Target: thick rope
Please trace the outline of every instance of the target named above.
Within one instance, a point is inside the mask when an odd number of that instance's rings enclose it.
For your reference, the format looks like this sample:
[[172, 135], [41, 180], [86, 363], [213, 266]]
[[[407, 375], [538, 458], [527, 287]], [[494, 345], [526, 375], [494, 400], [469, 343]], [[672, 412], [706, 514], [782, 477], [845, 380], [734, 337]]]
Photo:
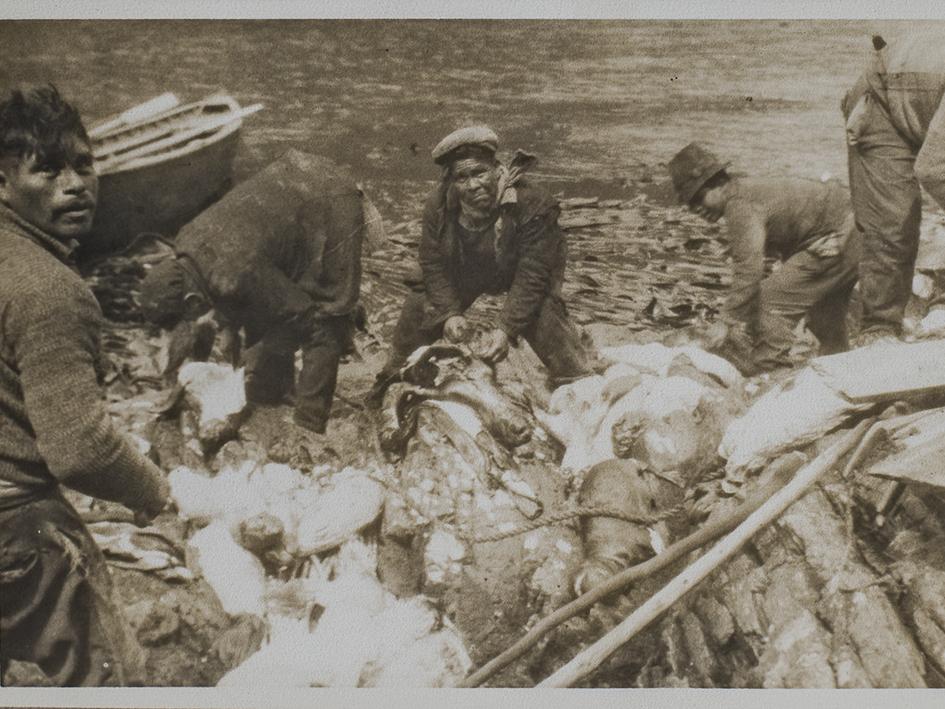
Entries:
[[604, 506], [580, 506], [544, 515], [540, 518], [524, 524], [511, 530], [478, 536], [462, 535], [465, 540], [474, 544], [495, 542], [530, 532], [540, 528], [582, 517], [609, 517], [644, 526], [651, 526], [665, 520], [675, 517], [684, 511], [687, 503], [680, 503], [657, 514], [645, 516], [628, 514], [616, 509]]

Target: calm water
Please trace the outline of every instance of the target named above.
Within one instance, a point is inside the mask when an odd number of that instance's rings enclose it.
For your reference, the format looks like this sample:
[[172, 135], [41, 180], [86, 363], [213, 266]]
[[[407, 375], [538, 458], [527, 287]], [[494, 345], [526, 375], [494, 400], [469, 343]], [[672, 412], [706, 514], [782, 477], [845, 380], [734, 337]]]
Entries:
[[[0, 84], [53, 80], [93, 120], [170, 90], [187, 101], [223, 87], [245, 104], [263, 102], [267, 109], [246, 120], [236, 177], [245, 177], [290, 147], [322, 153], [354, 167], [390, 225], [418, 218], [422, 198], [437, 174], [428, 154], [447, 131], [469, 121], [489, 122], [508, 148], [523, 147], [541, 156], [539, 170], [563, 196], [632, 197], [642, 189], [659, 200], [667, 160], [689, 140], [703, 140], [745, 173], [847, 176], [839, 102], [871, 49], [869, 37], [876, 30], [890, 37], [926, 23], [850, 21], [617, 21], [410, 21], [111, 21], [0, 22]], [[617, 321], [638, 318], [653, 289], [638, 278], [639, 268], [661, 258], [663, 272], [681, 274], [679, 257], [663, 247], [667, 233], [685, 241], [684, 227], [665, 227], [666, 208], [632, 214], [628, 224], [573, 235], [572, 261], [594, 278], [586, 287], [625, 298]], [[711, 304], [719, 294], [694, 288], [665, 290], [660, 295], [669, 306], [699, 300]], [[601, 306], [576, 293], [575, 309], [587, 319], [597, 318]], [[383, 288], [399, 279], [375, 268]], [[409, 259], [409, 249], [387, 260], [393, 264]], [[694, 251], [693, 262], [716, 258]], [[405, 230], [409, 241], [417, 231], [414, 223]], [[630, 271], [614, 274], [613, 262]]]
[[238, 172], [246, 175], [290, 146], [321, 152], [353, 165], [382, 196], [384, 216], [411, 215], [417, 210], [411, 198], [436, 176], [428, 157], [431, 146], [454, 125], [473, 120], [491, 123], [508, 147], [524, 146], [540, 154], [543, 172], [569, 177], [590, 176], [613, 180], [651, 170], [662, 180], [659, 164], [692, 138], [705, 140], [750, 173], [845, 174], [838, 104], [868, 51], [870, 32], [900, 33], [911, 24], [855, 21], [671, 22], [638, 21], [416, 22], [352, 21], [110, 21], [8, 22], [0, 22], [0, 84], [52, 80], [93, 119], [169, 90], [188, 100], [223, 87], [244, 103], [264, 102], [268, 108], [247, 121]]

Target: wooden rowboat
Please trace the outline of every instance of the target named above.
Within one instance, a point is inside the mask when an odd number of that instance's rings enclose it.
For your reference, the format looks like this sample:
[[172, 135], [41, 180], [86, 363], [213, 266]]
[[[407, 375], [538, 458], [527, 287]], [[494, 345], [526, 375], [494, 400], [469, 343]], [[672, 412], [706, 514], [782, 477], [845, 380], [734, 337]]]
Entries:
[[87, 251], [98, 252], [120, 249], [142, 233], [152, 231], [169, 237], [227, 190], [232, 180], [232, 168], [243, 118], [261, 109], [261, 103], [243, 108], [229, 95], [214, 95], [197, 102], [180, 105], [172, 94], [165, 94], [92, 127], [89, 131], [99, 179], [99, 202], [92, 234], [87, 243]]

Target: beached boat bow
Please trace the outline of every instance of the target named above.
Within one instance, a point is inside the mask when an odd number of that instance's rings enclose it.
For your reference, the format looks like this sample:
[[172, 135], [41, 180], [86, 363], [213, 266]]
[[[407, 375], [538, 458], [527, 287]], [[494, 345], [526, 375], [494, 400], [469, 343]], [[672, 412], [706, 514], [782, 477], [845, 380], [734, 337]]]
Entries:
[[243, 108], [232, 96], [217, 94], [193, 103], [179, 105], [173, 94], [164, 94], [92, 127], [89, 131], [99, 179], [99, 206], [87, 250], [97, 252], [119, 249], [145, 231], [170, 236], [226, 191], [232, 181], [232, 168], [243, 118], [261, 109], [261, 103]]

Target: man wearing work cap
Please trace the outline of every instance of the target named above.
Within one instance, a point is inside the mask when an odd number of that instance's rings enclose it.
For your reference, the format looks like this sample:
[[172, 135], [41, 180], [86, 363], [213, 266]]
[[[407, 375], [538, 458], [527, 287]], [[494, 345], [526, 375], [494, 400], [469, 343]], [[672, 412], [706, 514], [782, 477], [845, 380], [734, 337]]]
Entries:
[[[749, 374], [790, 366], [789, 352], [793, 341], [793, 327], [806, 315], [808, 328], [819, 339], [821, 355], [848, 350], [846, 318], [851, 292], [855, 285], [862, 238], [854, 224], [848, 191], [837, 181], [822, 182], [793, 177], [737, 178], [730, 176], [724, 163], [699, 143], [690, 143], [671, 160], [668, 167], [679, 201], [711, 223], [725, 216], [728, 248], [733, 260], [733, 281], [722, 316], [729, 323], [746, 329], [754, 343]], [[776, 258], [782, 263], [770, 276], [765, 277], [765, 257]]]
[[850, 185], [857, 226], [864, 234], [864, 253], [860, 268], [860, 287], [863, 304], [863, 332], [860, 339], [863, 343], [900, 336], [904, 311], [910, 297], [919, 242], [921, 213], [920, 183], [939, 206], [945, 206], [945, 32], [940, 30], [888, 42], [877, 36], [873, 38], [873, 53], [865, 70], [841, 103], [846, 122]]
[[589, 373], [589, 354], [568, 317], [560, 294], [566, 262], [566, 242], [557, 222], [559, 209], [555, 199], [526, 180], [524, 174], [536, 158], [518, 151], [507, 168], [495, 158], [499, 139], [490, 128], [479, 126], [459, 129], [442, 140], [432, 151], [433, 161], [443, 169], [440, 183], [430, 196], [424, 209], [419, 254], [424, 291], [408, 293], [393, 335], [390, 354], [371, 395], [374, 404], [413, 350], [442, 336], [454, 341], [466, 340], [471, 332], [464, 313], [481, 294], [508, 293], [496, 325], [485, 334], [482, 357], [495, 363], [505, 357], [510, 343], [522, 336], [546, 366], [553, 380], [569, 380]]
[[[352, 348], [354, 317], [358, 309], [365, 216], [372, 209], [351, 176], [328, 159], [292, 150], [253, 177], [240, 184], [181, 230], [175, 242], [175, 258], [156, 267], [143, 280], [140, 298], [141, 311], [149, 321], [172, 330], [168, 368], [172, 371], [188, 356], [209, 354], [214, 334], [208, 316], [211, 307], [228, 334], [243, 327], [247, 348], [243, 354], [247, 400], [270, 405], [282, 401], [294, 387], [294, 352], [302, 349], [302, 366], [296, 390], [295, 423], [314, 432], [324, 433], [334, 395], [340, 358]], [[227, 346], [235, 364], [239, 348]]]

